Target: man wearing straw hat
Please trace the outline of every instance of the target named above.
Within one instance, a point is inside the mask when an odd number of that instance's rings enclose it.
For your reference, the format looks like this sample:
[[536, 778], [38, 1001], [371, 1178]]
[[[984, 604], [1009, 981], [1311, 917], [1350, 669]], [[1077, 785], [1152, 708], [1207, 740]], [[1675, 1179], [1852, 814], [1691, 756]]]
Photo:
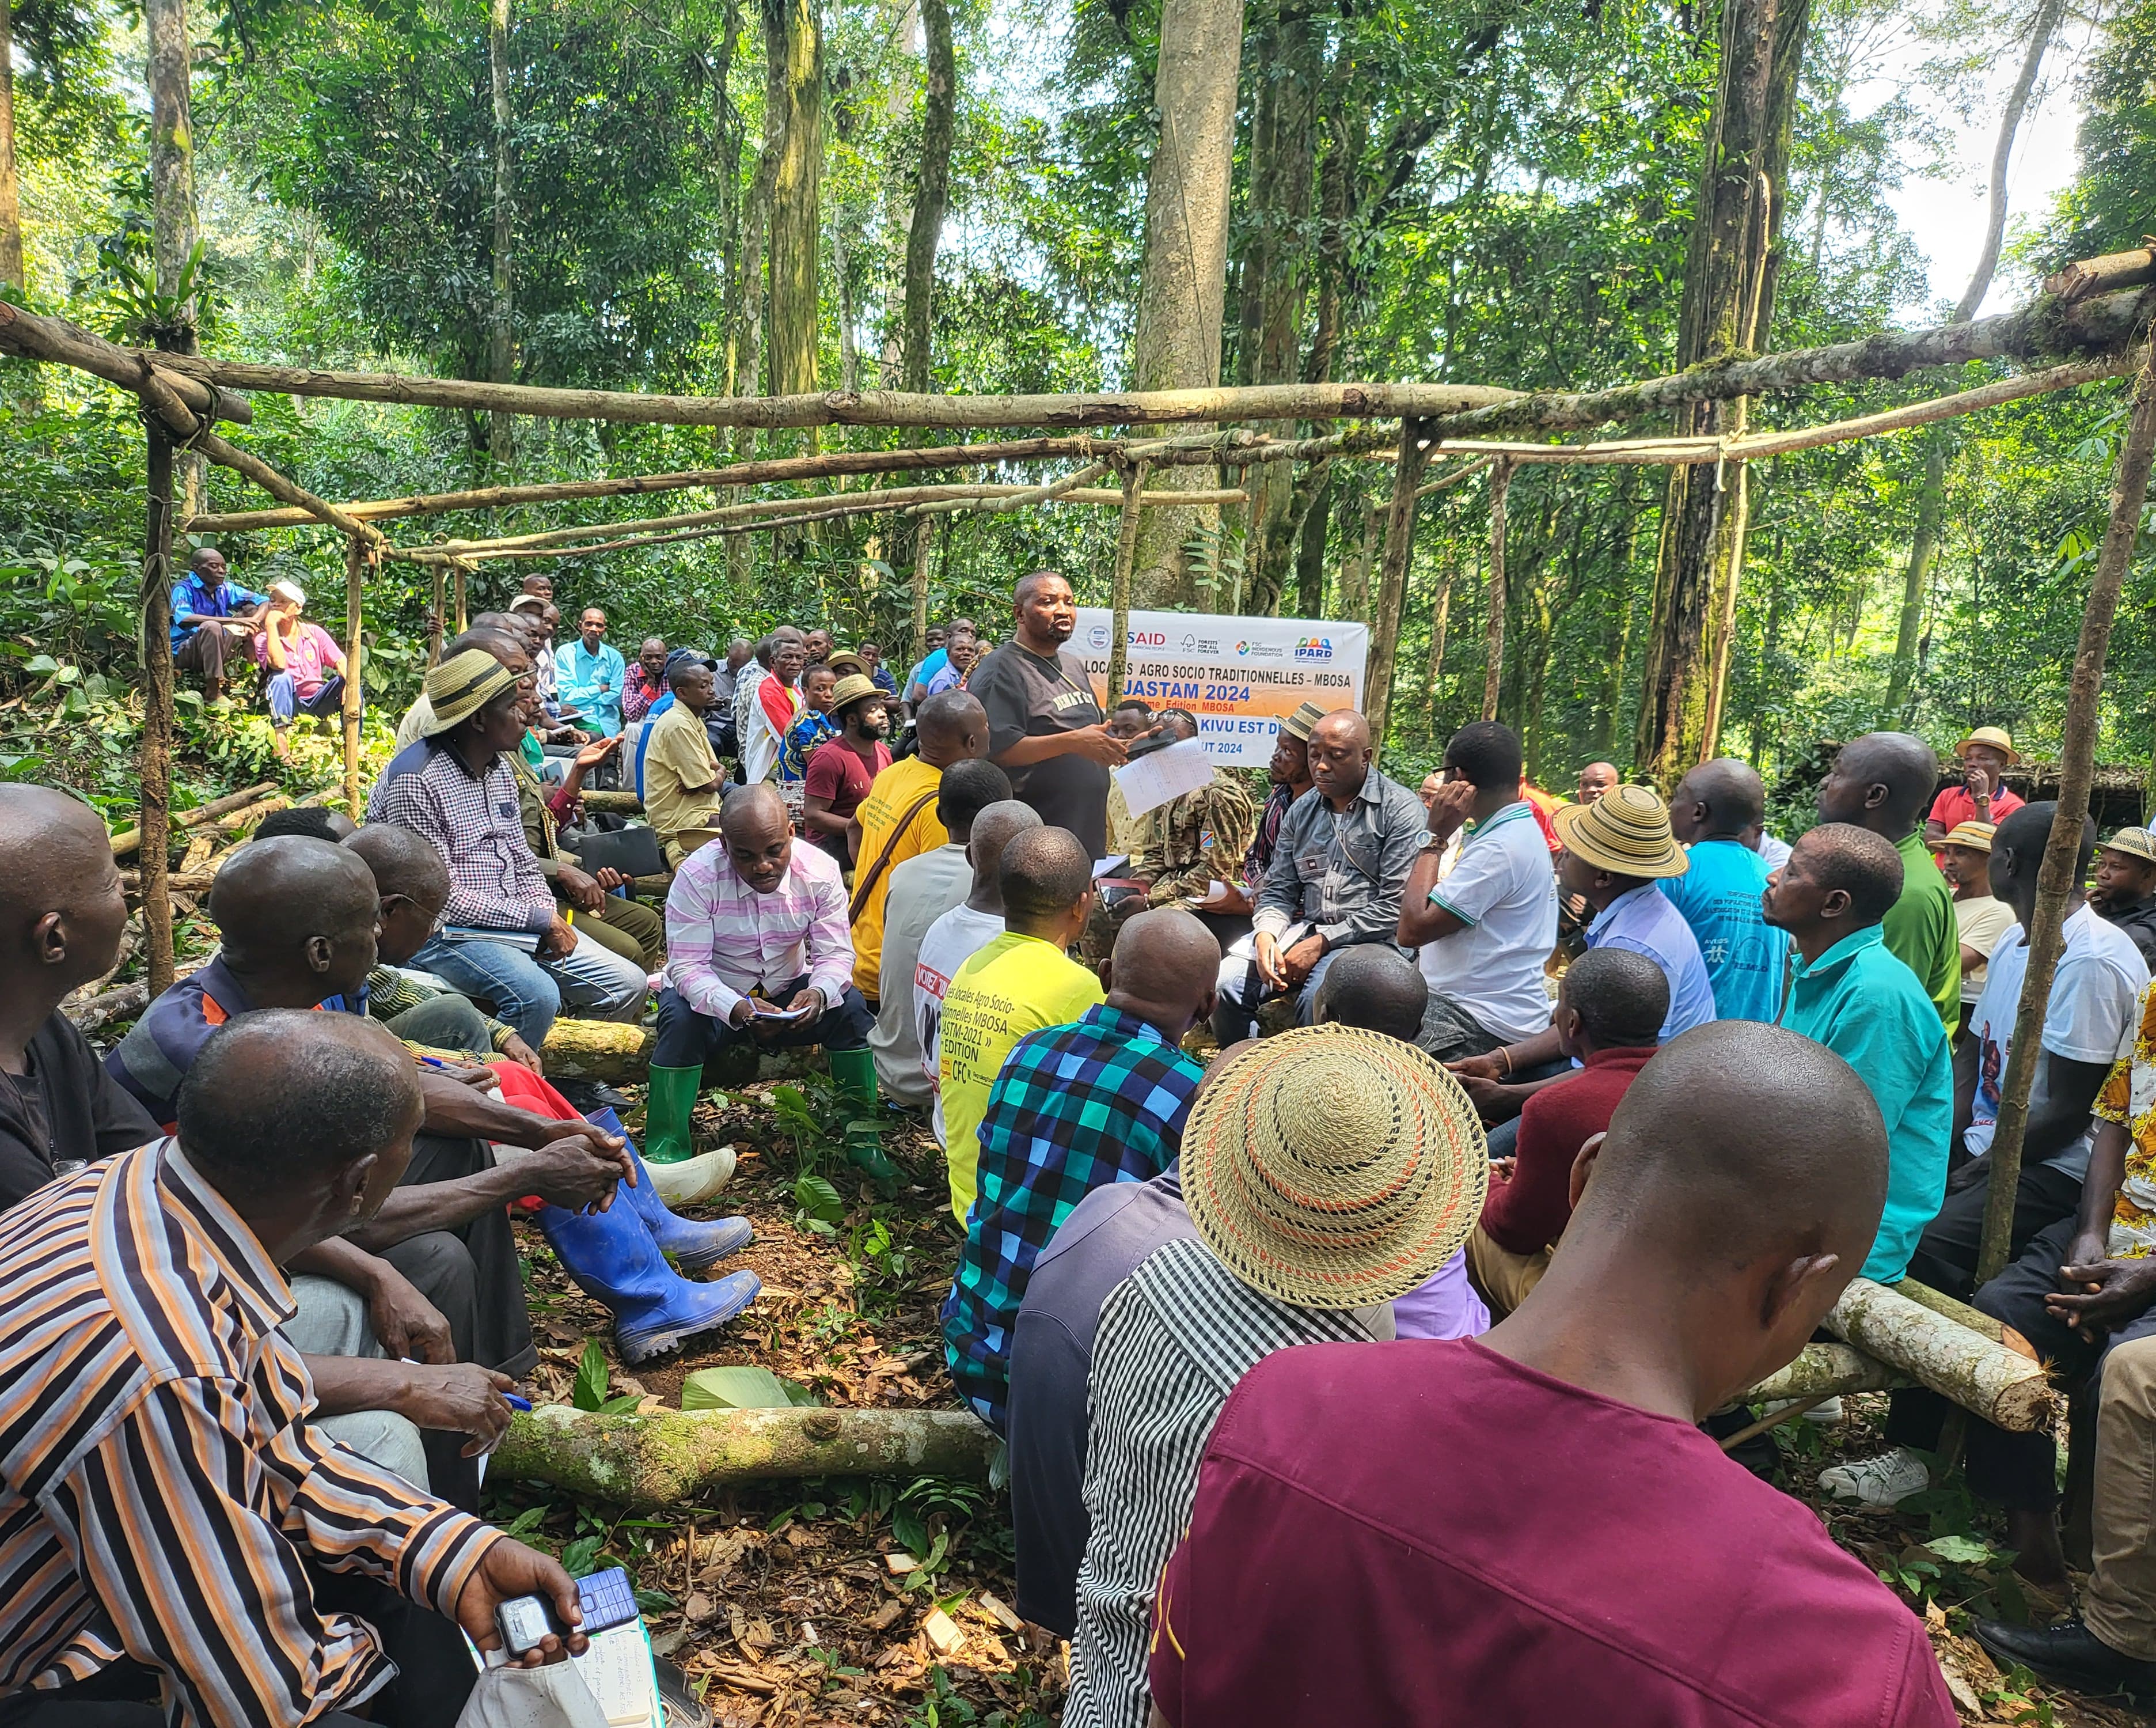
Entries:
[[[1262, 1728], [1317, 1722], [1422, 1728], [1461, 1723], [1892, 1724], [1896, 1728], [1950, 1728], [1958, 1718], [1922, 1623], [1864, 1565], [1837, 1547], [1811, 1510], [1734, 1466], [1697, 1424], [1725, 1401], [1794, 1358], [1852, 1278], [1877, 1223], [1886, 1180], [1886, 1140], [1869, 1093], [1840, 1057], [1779, 1027], [1731, 1021], [1690, 1032], [1645, 1065], [1573, 1180], [1583, 1186], [1560, 1252], [1520, 1309], [1480, 1340], [1280, 1350], [1251, 1369], [1220, 1415], [1200, 1469], [1187, 1536], [1159, 1584], [1150, 1669], [1154, 1706], [1171, 1728]], [[1758, 1156], [1758, 1124], [1776, 1124], [1774, 1156]]]
[[2099, 916], [2128, 933], [2153, 970], [2156, 970], [2156, 839], [2146, 827], [2124, 827], [2098, 846], [2093, 887], [2089, 903]]
[[[1481, 1208], [1488, 1174], [1481, 1129], [1466, 1096], [1435, 1062], [1404, 1041], [1335, 1025], [1297, 1030], [1229, 1057], [1199, 1095], [1183, 1135], [1180, 1185], [1198, 1238], [1162, 1247], [1107, 1298], [1095, 1343], [1085, 1502], [1094, 1517], [1080, 1575], [1065, 1728], [1145, 1728], [1148, 1700], [1146, 1664], [1154, 1586], [1188, 1520], [1201, 1453], [1226, 1398], [1252, 1365], [1290, 1345], [1392, 1339], [1391, 1300], [1419, 1286], [1458, 1251]], [[1381, 1722], [1386, 1713], [1342, 1716], [1307, 1706], [1302, 1719]], [[1337, 1407], [1328, 1418], [1352, 1432], [1354, 1412]]]
[[865, 673], [851, 672], [841, 677], [832, 690], [829, 713], [841, 728], [839, 735], [818, 746], [808, 759], [804, 784], [804, 832], [845, 867], [852, 864], [850, 835], [855, 813], [870, 792], [876, 776], [891, 765], [893, 757], [886, 739], [889, 728], [886, 696]]
[[524, 736], [526, 697], [516, 676], [486, 651], [470, 648], [448, 659], [429, 673], [424, 687], [432, 713], [427, 736], [393, 759], [370, 795], [367, 819], [408, 827], [428, 840], [447, 862], [453, 883], [444, 927], [413, 959], [413, 966], [439, 976], [463, 994], [485, 999], [529, 1047], [538, 1050], [565, 1004], [594, 1019], [631, 1020], [640, 1015], [648, 991], [643, 966], [610, 950], [577, 928], [558, 909], [524, 833], [515, 776], [504, 757]]
[[2024, 800], [2003, 784], [2004, 769], [2021, 761], [2008, 731], [1997, 726], [1979, 727], [1956, 743], [1955, 753], [1963, 770], [1961, 783], [1940, 791], [1931, 806], [1923, 831], [1927, 844], [1935, 846], [1943, 842], [1953, 828], [1963, 822], [1977, 822], [1995, 826], [2025, 804]]
[[1962, 1011], [1959, 1036], [1965, 1035], [1971, 1013], [1984, 989], [1989, 952], [2015, 922], [2012, 908], [1993, 893], [1989, 872], [1994, 831], [1990, 825], [1969, 820], [1955, 825], [1940, 845], [1937, 854], [1938, 867], [1954, 892], [1953, 906], [1960, 947]]

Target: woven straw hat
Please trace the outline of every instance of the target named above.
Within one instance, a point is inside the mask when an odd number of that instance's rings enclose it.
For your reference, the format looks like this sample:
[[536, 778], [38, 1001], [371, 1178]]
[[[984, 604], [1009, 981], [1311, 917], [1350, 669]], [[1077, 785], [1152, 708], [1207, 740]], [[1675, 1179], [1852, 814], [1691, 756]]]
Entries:
[[1957, 758], [1964, 756], [1970, 745], [1985, 745], [1999, 750], [2005, 753], [2010, 764], [2018, 764], [2023, 759], [2015, 750], [2010, 733], [2002, 727], [1988, 726], [1974, 728], [1972, 733], [1958, 742], [1954, 748]]
[[1592, 803], [1561, 805], [1553, 813], [1553, 822], [1565, 849], [1594, 868], [1627, 877], [1654, 878], [1681, 876], [1688, 871], [1689, 859], [1673, 837], [1667, 806], [1652, 789], [1635, 785], [1620, 785]]
[[865, 676], [867, 670], [866, 662], [856, 651], [848, 649], [837, 651], [829, 655], [824, 663], [843, 678], [850, 674], [860, 674]]
[[[1969, 820], [1957, 824], [1941, 843], [1987, 853], [1993, 850], [1995, 825]], [[2128, 833], [2139, 832], [2146, 838], [2144, 831], [2122, 831]]]
[[2156, 862], [2156, 836], [2145, 827], [2129, 826], [2120, 829], [2108, 840], [2100, 842], [2099, 849], [2115, 851], [2148, 861]]
[[865, 674], [855, 672], [839, 679], [834, 687], [829, 712], [834, 716], [842, 715], [849, 706], [865, 697], [873, 697], [882, 699], [886, 694]]
[[1218, 1068], [1198, 1098], [1182, 1138], [1182, 1186], [1190, 1216], [1203, 1239], [1228, 1268], [1246, 1284], [1298, 1307], [1342, 1310], [1393, 1299], [1417, 1288], [1458, 1250], [1481, 1213], [1488, 1178], [1486, 1139], [1475, 1110], [1456, 1079], [1413, 1045], [1364, 1031], [1331, 1025], [1294, 1030], [1250, 1047]]
[[515, 687], [516, 677], [490, 655], [479, 649], [467, 649], [449, 658], [428, 673], [424, 687], [434, 717], [426, 735], [432, 737], [444, 733], [474, 714], [504, 691]]
[[1306, 701], [1280, 723], [1279, 730], [1290, 737], [1307, 743], [1315, 727], [1330, 711], [1315, 701]]

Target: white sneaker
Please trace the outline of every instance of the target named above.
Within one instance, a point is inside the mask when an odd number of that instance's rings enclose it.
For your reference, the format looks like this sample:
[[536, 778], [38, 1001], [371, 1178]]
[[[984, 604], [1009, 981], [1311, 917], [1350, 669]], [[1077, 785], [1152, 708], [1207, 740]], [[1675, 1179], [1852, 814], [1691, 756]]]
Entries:
[[1844, 1412], [1841, 1397], [1838, 1395], [1821, 1401], [1804, 1412], [1802, 1419], [1820, 1425], [1832, 1425], [1843, 1420]]
[[1907, 1447], [1897, 1447], [1876, 1458], [1831, 1468], [1820, 1473], [1818, 1484], [1840, 1499], [1853, 1500], [1865, 1505], [1881, 1509], [1892, 1508], [1907, 1498], [1928, 1489], [1930, 1485], [1928, 1469], [1919, 1457]]

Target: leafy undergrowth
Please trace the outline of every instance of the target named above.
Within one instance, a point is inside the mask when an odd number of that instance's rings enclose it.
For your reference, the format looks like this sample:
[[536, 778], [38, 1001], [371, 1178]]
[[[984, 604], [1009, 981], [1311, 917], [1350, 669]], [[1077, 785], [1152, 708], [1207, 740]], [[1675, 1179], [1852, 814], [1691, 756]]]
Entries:
[[1922, 1617], [1964, 1723], [2019, 1724], [2040, 1728], [2136, 1728], [2151, 1720], [2119, 1699], [2097, 1700], [2044, 1684], [2024, 1668], [2004, 1672], [1967, 1632], [1972, 1617], [2042, 1623], [2063, 1617], [2071, 1604], [2018, 1576], [1997, 1510], [1971, 1497], [1958, 1472], [1892, 1510], [1873, 1510], [1835, 1499], [1817, 1485], [1820, 1472], [1836, 1463], [1874, 1456], [1884, 1449], [1885, 1394], [1845, 1396], [1844, 1421], [1827, 1427], [1797, 1420], [1774, 1431], [1782, 1453], [1782, 1484], [1818, 1511], [1835, 1541], [1868, 1566]]
[[[502, 1484], [488, 1509], [526, 1538], [562, 1554], [574, 1572], [622, 1564], [639, 1585], [656, 1646], [687, 1670], [725, 1727], [846, 1722], [935, 1728], [1045, 1728], [1058, 1718], [1065, 1659], [1056, 1643], [1016, 1624], [1008, 1496], [977, 1484], [926, 1479], [791, 1483], [712, 1495], [706, 1504], [637, 1518], [526, 1485]], [[766, 1368], [834, 1407], [955, 1407], [957, 1399], [943, 1369], [937, 1309], [949, 1283], [956, 1246], [939, 1155], [925, 1129], [897, 1120], [885, 1143], [915, 1180], [888, 1201], [850, 1171], [825, 1124], [836, 1116], [824, 1082], [798, 1088], [756, 1088], [698, 1113], [699, 1146], [734, 1143], [741, 1162], [721, 1205], [693, 1214], [743, 1213], [756, 1224], [757, 1239], [725, 1269], [745, 1266], [763, 1281], [762, 1297], [742, 1320], [670, 1356], [628, 1371], [613, 1355], [606, 1311], [572, 1287], [535, 1230], [518, 1226], [542, 1364], [531, 1377], [541, 1397], [565, 1402], [643, 1396], [678, 1408], [685, 1376], [707, 1366], [747, 1365]], [[603, 1386], [586, 1369], [583, 1400], [575, 1385], [591, 1340], [599, 1342]], [[939, 1607], [940, 1651], [923, 1626]]]

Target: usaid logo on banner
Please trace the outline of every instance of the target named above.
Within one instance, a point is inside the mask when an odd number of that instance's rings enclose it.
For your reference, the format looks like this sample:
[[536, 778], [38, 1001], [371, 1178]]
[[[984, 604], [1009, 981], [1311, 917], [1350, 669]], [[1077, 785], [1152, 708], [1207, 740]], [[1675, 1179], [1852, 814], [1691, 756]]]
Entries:
[[1320, 637], [1297, 639], [1294, 650], [1294, 658], [1300, 661], [1328, 661], [1332, 658], [1333, 650], [1330, 639]]
[[1087, 635], [1087, 645], [1096, 651], [1106, 649], [1110, 640], [1110, 626], [1101, 624], [1096, 624], [1090, 627]]

